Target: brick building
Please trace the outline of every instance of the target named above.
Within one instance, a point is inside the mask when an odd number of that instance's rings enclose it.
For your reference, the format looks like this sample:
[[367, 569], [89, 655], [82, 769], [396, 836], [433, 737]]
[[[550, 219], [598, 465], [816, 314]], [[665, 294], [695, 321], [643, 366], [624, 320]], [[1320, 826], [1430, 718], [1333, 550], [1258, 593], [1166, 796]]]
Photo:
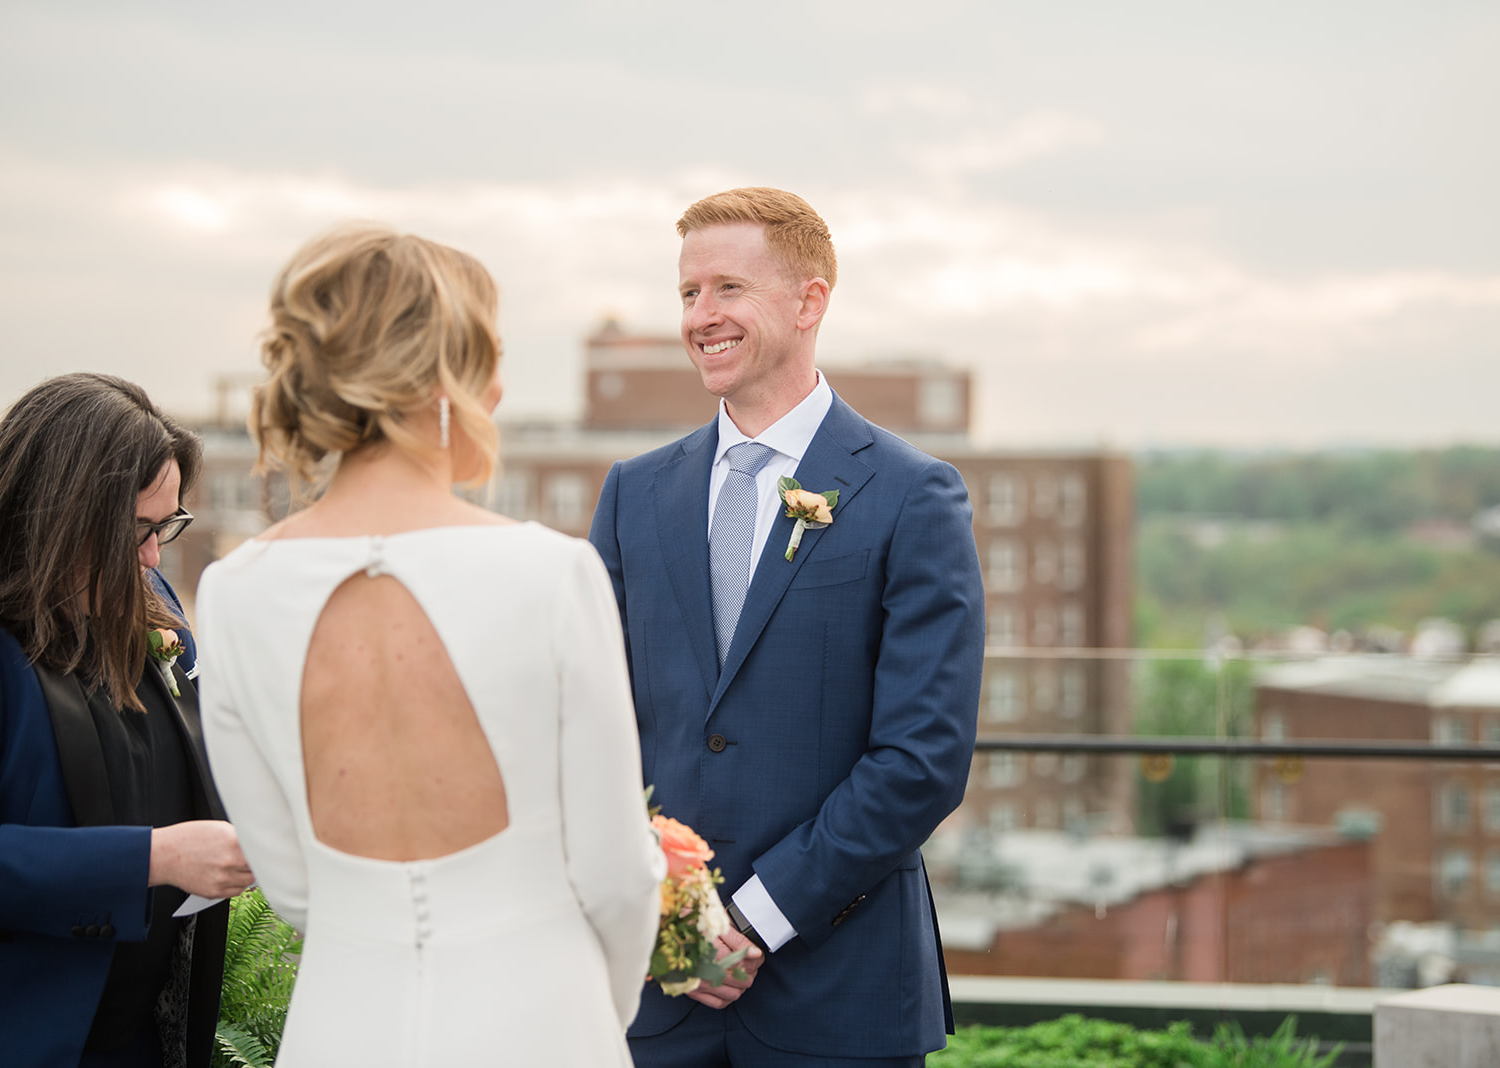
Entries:
[[[947, 965], [952, 973], [1090, 979], [1369, 985], [1369, 929], [1372, 914], [1369, 843], [1318, 830], [1221, 824], [1201, 828], [1190, 841], [1120, 837], [1081, 840], [1054, 832], [1020, 831], [996, 839], [990, 872], [957, 872], [954, 889], [938, 888]], [[937, 868], [942, 851], [929, 848], [929, 857]], [[969, 847], [967, 864], [983, 854]]]
[[[1371, 836], [1375, 918], [1380, 921], [1445, 922], [1470, 933], [1500, 930], [1500, 766], [1442, 761], [1318, 759], [1290, 765], [1264, 761], [1256, 767], [1254, 808], [1257, 819], [1342, 828]], [[1500, 744], [1500, 663], [1485, 657], [1466, 662], [1374, 656], [1333, 658], [1279, 665], [1262, 670], [1255, 697], [1259, 736], [1267, 740], [1319, 739], [1452, 744]]]

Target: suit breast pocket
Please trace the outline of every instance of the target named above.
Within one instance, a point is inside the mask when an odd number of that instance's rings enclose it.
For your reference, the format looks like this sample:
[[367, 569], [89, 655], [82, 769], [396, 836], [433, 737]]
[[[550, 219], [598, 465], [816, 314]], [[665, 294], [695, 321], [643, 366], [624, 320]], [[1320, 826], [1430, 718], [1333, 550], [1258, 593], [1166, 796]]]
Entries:
[[826, 559], [811, 559], [806, 562], [790, 584], [790, 589], [806, 589], [832, 586], [861, 581], [867, 573], [869, 549]]

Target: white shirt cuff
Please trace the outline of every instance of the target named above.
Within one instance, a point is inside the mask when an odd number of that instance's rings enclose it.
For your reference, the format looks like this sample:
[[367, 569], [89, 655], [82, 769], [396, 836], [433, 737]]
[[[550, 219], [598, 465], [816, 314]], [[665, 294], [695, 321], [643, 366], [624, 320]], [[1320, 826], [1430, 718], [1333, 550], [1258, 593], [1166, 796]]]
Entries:
[[755, 929], [770, 951], [775, 952], [798, 934], [765, 889], [758, 875], [754, 875], [732, 895], [732, 900]]

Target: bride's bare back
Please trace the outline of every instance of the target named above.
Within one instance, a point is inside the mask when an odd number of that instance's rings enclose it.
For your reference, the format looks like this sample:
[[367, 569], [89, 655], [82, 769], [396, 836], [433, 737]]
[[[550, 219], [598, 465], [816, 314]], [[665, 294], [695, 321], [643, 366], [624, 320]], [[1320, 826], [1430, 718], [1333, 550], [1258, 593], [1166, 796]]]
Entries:
[[322, 611], [310, 642], [301, 690], [301, 733], [310, 816], [318, 840], [345, 853], [401, 862], [437, 857], [469, 847], [505, 829], [509, 823], [504, 782], [471, 703], [430, 620], [408, 590], [392, 576], [369, 577], [361, 571], [338, 587]]

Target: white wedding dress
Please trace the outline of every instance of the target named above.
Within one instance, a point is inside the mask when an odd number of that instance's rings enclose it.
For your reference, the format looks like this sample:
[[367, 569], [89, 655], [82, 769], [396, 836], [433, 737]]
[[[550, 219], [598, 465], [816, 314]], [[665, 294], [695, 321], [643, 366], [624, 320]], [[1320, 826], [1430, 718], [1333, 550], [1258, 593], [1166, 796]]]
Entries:
[[[638, 744], [615, 601], [604, 568], [588, 544], [533, 524], [433, 528], [382, 537], [251, 540], [203, 573], [197, 602], [204, 732], [216, 782], [255, 875], [273, 907], [307, 936], [278, 1067], [630, 1065], [623, 1032], [637, 1008], [657, 921], [662, 862], [644, 814]], [[510, 819], [507, 828], [469, 848], [433, 859], [399, 862], [350, 855], [317, 840], [308, 810], [298, 703], [307, 650], [323, 607], [343, 581], [360, 572], [394, 577], [417, 600], [445, 646], [501, 772]]]

